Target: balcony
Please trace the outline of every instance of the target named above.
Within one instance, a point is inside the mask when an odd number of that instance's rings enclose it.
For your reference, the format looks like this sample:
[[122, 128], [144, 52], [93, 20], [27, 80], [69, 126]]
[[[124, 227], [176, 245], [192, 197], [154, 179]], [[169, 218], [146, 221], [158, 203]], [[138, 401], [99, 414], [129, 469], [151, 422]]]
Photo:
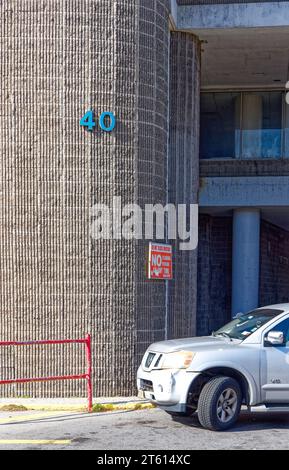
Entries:
[[218, 159], [226, 160], [230, 159], [247, 160], [270, 159], [280, 159], [289, 157], [289, 107], [286, 103], [284, 91], [263, 91], [203, 92], [201, 98], [201, 125], [200, 148], [200, 158], [209, 160]]

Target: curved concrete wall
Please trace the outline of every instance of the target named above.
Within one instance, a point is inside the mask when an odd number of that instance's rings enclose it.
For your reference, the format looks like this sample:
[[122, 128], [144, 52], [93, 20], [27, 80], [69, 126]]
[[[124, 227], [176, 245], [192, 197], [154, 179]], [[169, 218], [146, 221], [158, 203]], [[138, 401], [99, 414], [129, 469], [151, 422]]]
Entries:
[[[136, 199], [141, 208], [146, 204], [166, 204], [167, 192], [168, 115], [169, 95], [169, 39], [170, 35], [168, 22], [169, 6], [166, 0], [149, 1], [141, 0], [140, 5], [138, 64], [138, 121], [137, 136], [138, 154], [136, 171], [137, 175], [136, 194]], [[145, 277], [145, 268], [148, 242], [139, 240], [137, 244], [136, 251], [136, 330], [135, 369], [139, 365], [146, 347], [153, 342], [165, 339], [166, 319], [166, 288], [165, 281], [147, 281]]]
[[[172, 32], [170, 47], [170, 108], [169, 121], [170, 125], [169, 132], [169, 176], [168, 180], [169, 194], [169, 202], [176, 204], [198, 204], [199, 178], [199, 124], [201, 49], [199, 39], [190, 33]], [[170, 337], [180, 337], [193, 336], [196, 332], [197, 273], [197, 249], [189, 251], [181, 251], [175, 245], [174, 272], [174, 278], [169, 287], [169, 305], [168, 309], [169, 317], [168, 324]]]
[[[93, 337], [94, 395], [131, 394], [135, 386], [135, 371], [141, 355], [149, 342], [163, 338], [165, 325], [165, 284], [147, 284], [144, 280], [145, 244], [132, 241], [91, 241], [88, 231], [91, 223], [90, 208], [95, 203], [111, 204], [112, 196], [121, 196], [124, 202], [166, 202], [167, 117], [168, 101], [168, 0], [83, 1], [79, 0], [53, 2], [42, 0], [12, 0], [1, 2], [2, 79], [1, 96], [1, 223], [0, 233], [1, 279], [0, 329], [1, 339], [77, 338], [90, 331]], [[24, 357], [23, 350], [1, 351], [1, 377], [26, 376], [68, 372], [77, 373], [84, 367], [84, 356], [78, 347], [32, 349]], [[85, 393], [84, 385], [77, 382], [52, 383], [2, 388], [1, 395], [74, 396]], [[116, 113], [118, 125], [112, 134], [85, 132], [79, 125], [79, 118], [91, 107], [98, 113], [108, 110]]]

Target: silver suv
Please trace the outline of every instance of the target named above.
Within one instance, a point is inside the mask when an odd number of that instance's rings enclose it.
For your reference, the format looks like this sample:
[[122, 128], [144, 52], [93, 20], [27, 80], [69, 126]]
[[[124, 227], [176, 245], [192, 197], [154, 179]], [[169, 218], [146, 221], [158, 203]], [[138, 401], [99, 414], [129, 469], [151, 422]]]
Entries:
[[146, 352], [138, 371], [137, 380], [139, 395], [150, 400], [172, 415], [190, 415], [198, 410], [198, 419], [203, 427], [213, 430], [225, 430], [234, 424], [238, 417], [242, 404], [246, 405], [251, 411], [289, 411], [289, 303], [260, 308], [245, 314], [239, 314], [229, 323], [215, 332], [211, 336], [163, 341], [151, 345]]

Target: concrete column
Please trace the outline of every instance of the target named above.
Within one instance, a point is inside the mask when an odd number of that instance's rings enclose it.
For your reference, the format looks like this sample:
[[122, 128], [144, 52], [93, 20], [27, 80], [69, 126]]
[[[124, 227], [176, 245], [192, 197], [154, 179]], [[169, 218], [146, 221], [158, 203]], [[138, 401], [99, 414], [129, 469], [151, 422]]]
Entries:
[[288, 104], [285, 108], [285, 118], [284, 141], [284, 156], [287, 158], [289, 158], [289, 108]]
[[241, 158], [245, 158], [249, 159], [256, 158], [260, 158], [262, 151], [262, 123], [263, 113], [262, 100], [262, 96], [251, 93], [244, 93], [242, 99], [242, 120], [241, 118], [242, 126], [242, 153]]
[[258, 306], [259, 300], [259, 272], [260, 250], [260, 210], [256, 209], [235, 209], [233, 217], [233, 242], [232, 265], [232, 314], [234, 315], [239, 312], [245, 312]]
[[[171, 204], [192, 204], [198, 202], [199, 174], [199, 109], [200, 87], [200, 40], [192, 34], [174, 31], [171, 35], [170, 52], [170, 93], [169, 134], [168, 199]], [[170, 282], [169, 295], [169, 315], [168, 328], [170, 337], [186, 336], [196, 334], [196, 305], [197, 283], [197, 250], [189, 251], [180, 251], [177, 243], [174, 248], [174, 280]]]

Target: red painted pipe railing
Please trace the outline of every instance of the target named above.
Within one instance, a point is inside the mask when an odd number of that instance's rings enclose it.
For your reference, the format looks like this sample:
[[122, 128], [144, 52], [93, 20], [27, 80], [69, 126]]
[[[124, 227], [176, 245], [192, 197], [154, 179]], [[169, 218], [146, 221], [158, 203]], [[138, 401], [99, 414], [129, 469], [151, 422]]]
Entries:
[[58, 381], [59, 380], [73, 380], [86, 379], [87, 386], [88, 411], [92, 412], [92, 371], [91, 348], [91, 336], [88, 334], [85, 339], [67, 340], [50, 340], [28, 341], [18, 342], [20, 341], [0, 341], [0, 346], [19, 346], [42, 345], [69, 344], [85, 344], [86, 357], [87, 363], [87, 369], [86, 373], [77, 375], [51, 376], [46, 377], [26, 378], [3, 380], [0, 379], [0, 385], [3, 384], [24, 383], [35, 382]]

